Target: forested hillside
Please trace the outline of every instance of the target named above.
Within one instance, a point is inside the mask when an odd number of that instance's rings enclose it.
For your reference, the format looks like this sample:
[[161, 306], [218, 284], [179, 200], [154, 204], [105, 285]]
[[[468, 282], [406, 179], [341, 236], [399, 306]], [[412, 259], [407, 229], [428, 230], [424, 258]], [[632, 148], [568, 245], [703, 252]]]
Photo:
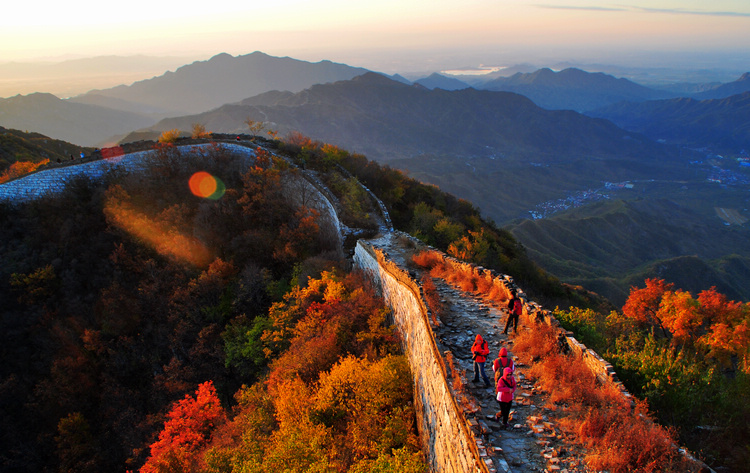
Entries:
[[[5, 471], [98, 471], [220, 468], [216, 465], [241, 464], [250, 471], [267, 471], [285, 463], [301, 468], [330, 467], [342, 471], [369, 471], [374, 467], [422, 472], [414, 428], [408, 368], [400, 355], [393, 330], [384, 324], [387, 311], [361, 279], [347, 273], [349, 265], [316, 210], [300, 205], [299, 187], [290, 186], [300, 171], [260, 149], [253, 164], [216, 147], [192, 157], [169, 144], [159, 144], [149, 169], [140, 176], [115, 171], [99, 182], [83, 177], [72, 180], [63, 193], [16, 205], [0, 203], [0, 275], [2, 364], [0, 462]], [[532, 265], [510, 235], [483, 222], [472, 205], [337, 148], [298, 137], [286, 143], [264, 142], [298, 164], [318, 170], [320, 177], [338, 197], [343, 223], [362, 232], [374, 232], [376, 208], [353, 174], [382, 196], [396, 224], [459, 256], [512, 271], [541, 297], [562, 301], [585, 300]], [[357, 386], [378, 386], [380, 391], [352, 391], [354, 416], [325, 392], [328, 386], [356, 371]], [[299, 443], [313, 435], [319, 443]], [[301, 411], [310, 422], [298, 422]]]
[[[81, 151], [88, 151], [88, 149], [62, 141], [53, 139], [41, 134], [0, 127], [0, 173], [10, 177], [23, 174], [31, 168], [35, 168], [45, 162], [59, 160], [69, 160], [71, 155], [78, 156]], [[15, 165], [15, 169], [8, 169]]]

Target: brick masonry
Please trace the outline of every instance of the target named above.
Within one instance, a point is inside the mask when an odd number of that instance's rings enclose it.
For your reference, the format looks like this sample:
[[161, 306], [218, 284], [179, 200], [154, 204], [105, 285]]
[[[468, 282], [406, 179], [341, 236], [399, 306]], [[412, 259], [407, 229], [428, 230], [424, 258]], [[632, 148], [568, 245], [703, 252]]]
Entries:
[[484, 461], [478, 448], [476, 439], [471, 432], [466, 419], [457, 405], [449, 386], [445, 362], [438, 349], [429, 321], [429, 315], [420, 286], [383, 251], [369, 243], [360, 240], [357, 244], [354, 256], [354, 264], [369, 274], [379, 287], [386, 302], [392, 309], [393, 320], [402, 338], [402, 343], [411, 367], [415, 389], [415, 405], [418, 415], [418, 427], [426, 452], [431, 471], [440, 472], [485, 472], [492, 471]]

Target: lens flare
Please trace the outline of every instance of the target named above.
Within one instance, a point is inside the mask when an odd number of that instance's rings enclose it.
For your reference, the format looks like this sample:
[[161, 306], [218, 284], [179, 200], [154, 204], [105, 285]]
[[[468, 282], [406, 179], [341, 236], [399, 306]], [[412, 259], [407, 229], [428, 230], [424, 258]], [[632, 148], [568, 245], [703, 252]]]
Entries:
[[214, 200], [221, 198], [225, 192], [225, 186], [221, 180], [204, 171], [199, 171], [192, 176], [189, 181], [189, 186], [192, 193], [197, 196]]
[[214, 257], [207, 247], [193, 236], [184, 234], [134, 208], [130, 203], [121, 201], [115, 198], [110, 198], [105, 202], [104, 211], [109, 223], [126, 231], [166, 257], [198, 267], [207, 267]]

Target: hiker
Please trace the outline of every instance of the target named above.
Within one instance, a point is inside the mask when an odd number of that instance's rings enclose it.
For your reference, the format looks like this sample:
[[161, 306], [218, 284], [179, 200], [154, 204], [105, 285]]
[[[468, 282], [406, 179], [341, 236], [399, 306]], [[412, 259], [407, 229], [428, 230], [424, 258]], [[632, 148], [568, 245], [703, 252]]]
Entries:
[[510, 368], [514, 373], [515, 367], [512, 358], [508, 357], [507, 349], [504, 347], [499, 350], [499, 357], [494, 360], [492, 368], [494, 373], [494, 378], [496, 385], [500, 378], [503, 374], [505, 368]]
[[513, 375], [513, 370], [510, 368], [504, 368], [503, 375], [498, 381], [496, 386], [497, 394], [497, 399], [500, 405], [501, 412], [500, 412], [503, 423], [503, 428], [507, 429], [510, 410], [512, 403], [514, 394], [516, 387], [516, 381]]
[[486, 357], [490, 352], [487, 342], [483, 339], [481, 335], [477, 333], [474, 343], [471, 347], [474, 372], [474, 377], [473, 382], [476, 383], [479, 381], [479, 374], [480, 372], [486, 387], [490, 387], [491, 384], [485, 372], [484, 365], [485, 365]]
[[514, 333], [517, 333], [517, 328], [519, 317], [523, 310], [523, 304], [520, 298], [518, 298], [515, 291], [511, 291], [511, 297], [508, 303], [508, 319], [503, 333], [507, 336], [508, 330], [513, 322], [513, 327]]

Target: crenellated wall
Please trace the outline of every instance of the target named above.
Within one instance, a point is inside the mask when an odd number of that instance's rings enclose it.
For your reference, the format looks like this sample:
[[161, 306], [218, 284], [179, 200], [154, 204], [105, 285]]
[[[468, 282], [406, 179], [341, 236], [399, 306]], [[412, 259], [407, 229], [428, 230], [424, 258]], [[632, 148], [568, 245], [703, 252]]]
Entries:
[[559, 321], [551, 315], [550, 311], [542, 309], [540, 305], [530, 300], [524, 292], [515, 285], [512, 277], [459, 260], [439, 252], [444, 262], [459, 272], [469, 272], [487, 281], [501, 293], [509, 297], [512, 287], [523, 302], [524, 310], [519, 322], [528, 324], [536, 322], [541, 322], [557, 328], [559, 340], [565, 344], [567, 350], [582, 361], [597, 377], [601, 383], [612, 383], [618, 388], [626, 399], [631, 400], [632, 396], [618, 379], [613, 366], [594, 351], [588, 348], [577, 340], [572, 332], [563, 329]]
[[[381, 288], [386, 303], [392, 308], [394, 321], [403, 339], [403, 345], [412, 369], [420, 434], [426, 447], [431, 471], [462, 472], [496, 472], [483, 447], [467, 424], [467, 419], [456, 401], [457, 394], [449, 387], [447, 361], [438, 350], [429, 319], [430, 315], [420, 285], [403, 269], [390, 259], [388, 254], [377, 247], [377, 241], [366, 242], [358, 241], [353, 263], [370, 275], [377, 286]], [[563, 347], [587, 365], [601, 382], [614, 384], [626, 399], [632, 402], [632, 396], [618, 379], [612, 365], [574, 338], [573, 333], [563, 329], [558, 320], [536, 303], [529, 301], [523, 291], [514, 284], [513, 278], [451, 257], [438, 251], [445, 263], [460, 271], [468, 271], [486, 280], [500, 292], [508, 295], [514, 289], [525, 304], [521, 321], [526, 324], [545, 323], [558, 329], [558, 337]], [[682, 448], [679, 453], [703, 471], [713, 471]], [[394, 232], [383, 239], [410, 239], [419, 244], [415, 238], [400, 232]]]
[[390, 260], [386, 254], [369, 243], [360, 240], [357, 244], [354, 256], [355, 265], [368, 273], [379, 287], [386, 302], [392, 309], [393, 320], [401, 335], [403, 346], [411, 367], [415, 390], [415, 406], [417, 413], [419, 431], [426, 449], [431, 471], [464, 473], [487, 472], [495, 471], [491, 461], [479, 451], [475, 437], [467, 425], [466, 419], [459, 408], [449, 386], [445, 362], [437, 347], [429, 321], [429, 312], [424, 302], [424, 296], [419, 285], [403, 270]]

